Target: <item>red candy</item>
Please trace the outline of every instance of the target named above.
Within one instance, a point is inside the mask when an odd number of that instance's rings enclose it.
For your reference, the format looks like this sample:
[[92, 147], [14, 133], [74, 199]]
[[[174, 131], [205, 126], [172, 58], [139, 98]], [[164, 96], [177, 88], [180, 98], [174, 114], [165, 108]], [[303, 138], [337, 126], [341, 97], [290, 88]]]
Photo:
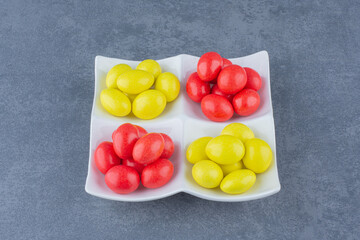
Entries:
[[206, 82], [214, 80], [218, 75], [222, 68], [223, 64], [223, 60], [221, 56], [218, 53], [214, 52], [207, 52], [201, 56], [198, 62], [197, 68], [197, 72], [201, 80], [206, 81]]
[[220, 73], [217, 79], [217, 84], [221, 91], [227, 94], [235, 94], [244, 88], [246, 84], [247, 80], [246, 72], [241, 66], [235, 65], [232, 65], [225, 67]]
[[261, 88], [262, 84], [262, 80], [259, 74], [259, 73], [254, 70], [250, 68], [245, 67], [244, 70], [246, 71], [247, 77], [247, 82], [245, 86], [245, 88], [249, 89], [253, 89], [253, 90], [257, 91]]
[[201, 103], [201, 107], [202, 111], [206, 117], [213, 121], [220, 122], [226, 121], [232, 117], [234, 112], [233, 108], [231, 104], [225, 97], [214, 94], [210, 94], [203, 98], [203, 99]]
[[161, 134], [157, 133], [149, 133], [138, 140], [135, 145], [133, 149], [133, 153], [132, 154], [134, 161], [141, 164], [149, 164], [157, 160], [161, 155], [164, 149], [164, 139]]
[[170, 137], [163, 133], [149, 133], [140, 126], [126, 123], [119, 126], [112, 134], [113, 143], [105, 141], [99, 144], [94, 153], [94, 158], [95, 164], [100, 171], [105, 174], [105, 184], [114, 192], [120, 194], [127, 194], [136, 190], [142, 180], [144, 186], [148, 188], [155, 188], [160, 187], [167, 183], [172, 177], [174, 170], [174, 165], [167, 159], [172, 156], [175, 147], [174, 143]]
[[202, 81], [201, 80], [196, 72], [193, 72], [189, 77], [186, 83], [186, 91], [188, 95], [191, 99], [192, 100], [196, 102], [201, 102], [201, 99], [210, 93], [211, 88], [209, 83]]
[[232, 62], [229, 60], [225, 58], [223, 58], [223, 67], [221, 68], [224, 68], [228, 66], [232, 65]]
[[140, 164], [136, 162], [132, 159], [124, 159], [122, 162], [123, 165], [126, 166], [134, 168], [139, 174], [141, 174], [143, 169], [144, 169], [145, 165], [141, 164]]
[[133, 168], [127, 166], [119, 165], [115, 166], [108, 171], [105, 176], [105, 182], [108, 187], [113, 191], [120, 194], [125, 194], [130, 193], [134, 191], [138, 188], [140, 181], [139, 173]]
[[230, 102], [231, 103], [234, 96], [235, 95], [229, 94], [227, 94], [221, 91], [217, 84], [213, 86], [212, 89], [211, 93], [214, 94], [221, 96], [223, 96], [229, 100]]
[[105, 142], [100, 143], [96, 149], [95, 152], [94, 156], [95, 164], [100, 171], [105, 175], [107, 171], [114, 166], [119, 165], [121, 164], [121, 160], [116, 154], [113, 147], [113, 143], [105, 141]]
[[139, 135], [139, 137], [141, 137], [147, 134], [148, 133], [145, 129], [140, 126], [136, 125], [133, 125], [137, 128]]
[[193, 72], [189, 77], [186, 84], [186, 90], [188, 95], [193, 101], [197, 102], [201, 102], [202, 98], [210, 93], [211, 87], [210, 89], [210, 84], [201, 80], [196, 72]]
[[260, 104], [260, 97], [258, 93], [254, 90], [250, 89], [245, 89], [240, 92], [234, 96], [233, 100], [233, 104], [235, 112], [239, 115], [242, 116], [248, 116], [254, 113], [258, 108]]
[[126, 123], [121, 125], [118, 129], [113, 132], [112, 136], [114, 149], [117, 155], [122, 159], [132, 158], [132, 154], [133, 148], [139, 137], [138, 129], [133, 125], [129, 123]]
[[166, 184], [170, 180], [172, 176], [174, 171], [174, 167], [171, 161], [170, 161], [166, 159], [159, 159], [153, 163], [146, 166], [143, 170], [141, 176], [141, 180], [143, 185], [147, 188], [157, 188], [162, 186]]
[[[240, 94], [244, 89], [249, 89], [257, 91], [261, 88], [262, 80], [259, 74], [254, 70], [248, 67], [244, 68], [238, 65], [234, 64], [229, 60], [221, 57], [217, 52], [207, 52], [200, 57], [197, 66], [197, 72], [190, 75], [186, 84], [186, 90], [189, 97], [196, 102], [201, 102], [201, 108], [206, 117], [213, 121], [226, 121], [232, 117], [234, 110], [241, 116], [247, 116], [256, 111], [260, 103], [260, 98], [258, 94], [245, 92]], [[223, 98], [218, 98], [209, 95], [214, 95], [223, 97], [227, 99], [225, 102]], [[237, 97], [235, 102], [234, 100], [235, 94]]]
[[169, 159], [172, 155], [174, 151], [174, 144], [171, 138], [167, 135], [163, 133], [160, 133], [162, 136], [164, 140], [164, 149], [160, 157], [160, 158], [164, 158]]

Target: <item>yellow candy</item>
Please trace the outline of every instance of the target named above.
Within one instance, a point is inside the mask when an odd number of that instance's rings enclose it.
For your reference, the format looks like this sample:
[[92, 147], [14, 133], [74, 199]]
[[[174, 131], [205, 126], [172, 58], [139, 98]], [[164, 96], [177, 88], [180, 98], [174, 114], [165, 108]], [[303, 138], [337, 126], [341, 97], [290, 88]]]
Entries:
[[134, 100], [132, 106], [133, 112], [136, 117], [143, 119], [152, 119], [158, 116], [162, 113], [165, 108], [166, 104], [166, 98], [164, 94], [157, 90], [154, 90], [150, 89], [152, 90], [147, 90], [139, 94]]
[[206, 153], [209, 158], [215, 162], [219, 164], [232, 164], [240, 161], [243, 157], [245, 153], [245, 149], [243, 143], [237, 138], [233, 136], [227, 135], [221, 135], [219, 136], [214, 138], [207, 144], [206, 149]]
[[152, 86], [154, 82], [154, 78], [153, 75], [145, 71], [139, 70], [130, 70], [120, 75], [117, 80], [117, 85], [120, 90], [126, 93], [131, 94], [138, 94], [148, 89]]
[[161, 66], [156, 61], [151, 59], [148, 59], [143, 61], [135, 68], [137, 69], [146, 71], [150, 73], [154, 76], [155, 80], [161, 73]]
[[124, 116], [128, 115], [131, 111], [131, 103], [127, 96], [117, 89], [110, 88], [108, 89], [104, 89], [100, 94], [100, 100], [102, 105], [107, 111], [113, 115], [118, 116]]
[[106, 79], [106, 86], [109, 88], [118, 88], [117, 85], [117, 78], [122, 74], [126, 72], [131, 70], [131, 68], [129, 65], [125, 64], [117, 64], [119, 65], [115, 65], [107, 74]]
[[186, 157], [189, 162], [193, 164], [194, 164], [199, 161], [203, 160], [208, 159], [208, 156], [206, 154], [205, 149], [208, 143], [212, 138], [213, 137], [202, 137], [192, 142], [189, 146], [186, 152]]
[[198, 162], [193, 166], [192, 171], [192, 175], [195, 181], [201, 186], [207, 188], [214, 188], [218, 186], [223, 178], [223, 173], [220, 167], [215, 163], [209, 160], [203, 160]]
[[233, 164], [219, 165], [221, 168], [223, 172], [224, 176], [225, 176], [230, 173], [234, 171], [239, 170], [243, 168], [243, 163], [244, 162], [241, 161], [237, 162]]
[[179, 94], [180, 88], [180, 83], [177, 77], [173, 74], [169, 72], [164, 72], [159, 75], [156, 80], [155, 85], [155, 89], [160, 91], [166, 96], [167, 102], [171, 102], [176, 99]]
[[251, 139], [255, 137], [254, 134], [250, 128], [243, 124], [239, 123], [232, 123], [228, 125], [222, 130], [221, 135], [229, 135], [234, 136], [238, 138], [244, 143], [249, 139]]
[[124, 94], [128, 97], [131, 102], [135, 101], [134, 100], [137, 96], [137, 94], [129, 94], [124, 92]]
[[270, 165], [272, 161], [273, 154], [271, 149], [269, 145], [264, 141], [260, 139], [256, 138], [252, 138], [254, 139], [249, 139], [245, 144], [245, 148], [246, 152], [244, 157], [243, 160], [245, 167], [251, 170], [256, 173], [261, 173], [266, 171]]
[[224, 192], [230, 194], [239, 194], [243, 193], [247, 191], [255, 184], [256, 180], [256, 176], [254, 172], [250, 170], [246, 169], [240, 169], [242, 170], [237, 170], [225, 176], [220, 185], [220, 189]]

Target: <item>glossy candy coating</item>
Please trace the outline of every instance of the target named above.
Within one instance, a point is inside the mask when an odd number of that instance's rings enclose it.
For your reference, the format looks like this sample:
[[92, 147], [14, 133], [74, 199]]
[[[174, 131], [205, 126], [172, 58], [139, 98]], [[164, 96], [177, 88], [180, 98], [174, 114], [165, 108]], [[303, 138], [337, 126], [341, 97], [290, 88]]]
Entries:
[[263, 140], [256, 138], [252, 138], [245, 142], [245, 154], [243, 160], [245, 167], [251, 170], [256, 173], [261, 173], [266, 171], [269, 167], [272, 161], [273, 155], [272, 151], [269, 145]]
[[223, 60], [221, 56], [218, 53], [214, 52], [208, 52], [204, 54], [203, 54], [200, 58], [197, 65], [197, 72], [201, 80], [204, 81], [208, 82], [213, 80], [216, 79], [223, 66]]
[[117, 85], [117, 78], [122, 74], [132, 69], [131, 68], [129, 65], [125, 64], [119, 64], [117, 65], [116, 65], [112, 68], [110, 70], [107, 74], [106, 79], [106, 84], [107, 88], [118, 88]]
[[242, 170], [237, 170], [228, 174], [229, 175], [225, 176], [220, 185], [220, 189], [224, 192], [230, 194], [239, 194], [243, 193], [247, 191], [254, 185], [256, 181], [256, 177], [255, 173], [250, 170], [246, 169], [240, 169]]
[[160, 91], [165, 95], [167, 102], [171, 102], [175, 100], [178, 96], [180, 91], [180, 83], [177, 77], [173, 74], [169, 72], [164, 72], [159, 75], [156, 80], [155, 85], [155, 89]]
[[138, 94], [148, 89], [153, 85], [155, 77], [150, 73], [142, 70], [130, 70], [120, 75], [117, 80], [117, 85], [120, 90], [126, 93], [131, 94]]
[[108, 187], [113, 191], [120, 194], [126, 194], [130, 193], [134, 191], [138, 188], [140, 181], [140, 177], [137, 171], [133, 168], [126, 166], [121, 165], [117, 165], [110, 169], [105, 175], [105, 182]]
[[174, 152], [175, 147], [173, 142], [171, 138], [166, 134], [162, 133], [160, 133], [162, 136], [164, 140], [164, 149], [160, 157], [161, 158], [169, 159], [173, 154]]
[[212, 138], [213, 137], [201, 137], [192, 142], [187, 149], [186, 153], [186, 157], [189, 162], [193, 164], [194, 164], [199, 161], [209, 159], [207, 155], [206, 154], [205, 149], [208, 143]]
[[121, 164], [121, 160], [116, 154], [113, 147], [113, 143], [111, 142], [105, 141], [101, 143], [100, 143], [96, 149], [94, 155], [94, 159], [96, 167], [105, 175], [107, 171], [114, 166], [119, 165]]
[[246, 84], [247, 80], [246, 72], [241, 66], [235, 65], [230, 65], [221, 70], [221, 71], [217, 79], [217, 83], [220, 90], [226, 94], [235, 94], [244, 88]]
[[202, 99], [201, 103], [201, 107], [202, 111], [207, 118], [213, 121], [220, 122], [226, 121], [230, 119], [233, 115], [234, 111], [232, 106], [231, 104], [225, 97], [214, 94], [209, 94]]
[[209, 94], [210, 94], [211, 88], [209, 83], [201, 80], [196, 72], [193, 72], [189, 77], [186, 84], [186, 89], [187, 93], [190, 98], [191, 99], [196, 102], [201, 102], [202, 98]]
[[201, 186], [207, 188], [214, 188], [218, 186], [223, 178], [223, 173], [219, 165], [212, 161], [208, 160], [203, 160], [196, 163], [195, 163], [192, 169], [192, 175], [195, 181]]
[[161, 69], [161, 65], [160, 67], [159, 63], [154, 60], [150, 59], [147, 59], [138, 64], [138, 67], [137, 65], [136, 69], [145, 71], [150, 73], [154, 76], [154, 80], [155, 79], [160, 75], [162, 70]]
[[120, 117], [128, 115], [131, 111], [131, 103], [127, 96], [120, 91], [120, 90], [112, 88], [108, 88], [110, 89], [105, 89], [101, 91], [100, 96], [100, 101], [105, 110], [109, 112], [111, 114], [115, 116], [120, 116]]
[[262, 84], [262, 80], [259, 74], [259, 73], [252, 69], [247, 67], [245, 67], [244, 70], [246, 71], [247, 77], [247, 82], [245, 86], [245, 88], [249, 89], [253, 89], [253, 90], [257, 91], [261, 88]]
[[143, 92], [138, 95], [134, 100], [132, 104], [132, 109], [135, 116], [141, 119], [145, 119], [146, 120], [155, 118], [161, 114], [164, 110], [166, 106], [166, 99], [165, 95], [161, 92], [157, 90], [150, 89]]
[[242, 141], [242, 143], [245, 143], [247, 140], [255, 137], [253, 132], [249, 127], [244, 124], [240, 123], [232, 123], [226, 126], [225, 126], [221, 133], [221, 135], [230, 135], [236, 137]]
[[149, 164], [159, 159], [164, 149], [164, 139], [161, 134], [157, 133], [149, 133], [139, 139], [134, 146], [132, 154], [133, 160], [141, 164]]
[[126, 123], [121, 125], [114, 131], [112, 135], [113, 143], [114, 150], [118, 156], [122, 159], [125, 159], [132, 158], [132, 154], [135, 143], [138, 141], [139, 137], [139, 133], [137, 128], [133, 125], [129, 123]]
[[233, 100], [233, 104], [234, 110], [238, 115], [243, 116], [248, 116], [254, 113], [258, 108], [260, 104], [260, 98], [259, 94], [255, 91], [251, 89], [244, 89], [234, 96]]
[[174, 166], [173, 166], [172, 162], [167, 159], [160, 159], [146, 166], [143, 170], [141, 176], [141, 180], [143, 185], [147, 188], [158, 188], [168, 183], [173, 175], [174, 171]]
[[205, 149], [207, 156], [213, 161], [219, 164], [232, 164], [240, 161], [243, 157], [245, 153], [245, 149], [243, 143], [237, 138], [233, 136], [225, 135], [220, 135], [210, 140]]

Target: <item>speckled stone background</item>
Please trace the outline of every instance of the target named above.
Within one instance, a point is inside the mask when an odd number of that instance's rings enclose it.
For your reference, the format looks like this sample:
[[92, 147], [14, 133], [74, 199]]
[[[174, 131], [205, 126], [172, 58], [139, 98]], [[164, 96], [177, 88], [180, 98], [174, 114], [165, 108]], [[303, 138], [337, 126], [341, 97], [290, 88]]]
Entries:
[[[82, 1], [0, 1], [0, 239], [357, 239], [360, 234], [360, 55], [360, 1], [211, 1], [197, 1], [193, 3], [181, 3], [177, 1]], [[88, 162], [89, 130], [94, 83], [94, 57], [98, 55], [137, 60], [148, 58], [159, 59], [183, 53], [199, 55], [212, 49], [229, 58], [247, 55], [262, 50], [268, 50], [270, 57], [273, 105], [276, 129], [279, 173], [282, 189], [278, 194], [261, 200], [239, 203], [222, 203], [206, 201], [186, 194], [179, 194], [165, 199], [142, 203], [125, 203], [105, 200], [88, 195], [84, 190]]]

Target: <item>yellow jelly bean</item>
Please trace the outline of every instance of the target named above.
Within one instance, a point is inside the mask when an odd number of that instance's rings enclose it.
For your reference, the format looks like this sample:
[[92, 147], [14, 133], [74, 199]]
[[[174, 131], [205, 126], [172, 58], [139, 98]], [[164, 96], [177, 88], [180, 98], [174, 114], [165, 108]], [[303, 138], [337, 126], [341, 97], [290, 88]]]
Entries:
[[133, 94], [138, 94], [148, 89], [152, 86], [154, 82], [154, 78], [153, 75], [145, 71], [139, 70], [130, 70], [120, 75], [117, 80], [117, 85], [120, 90], [126, 93]]
[[240, 161], [243, 157], [245, 153], [245, 149], [243, 143], [237, 138], [233, 136], [227, 135], [221, 135], [217, 137], [216, 137], [209, 141], [209, 142], [206, 147], [206, 153], [209, 158], [215, 162], [219, 164], [232, 164]]
[[232, 123], [228, 125], [222, 130], [221, 135], [229, 135], [234, 136], [238, 138], [244, 143], [249, 139], [251, 139], [255, 137], [254, 134], [250, 128], [243, 124], [239, 123]]
[[150, 73], [154, 76], [155, 80], [161, 73], [161, 67], [157, 61], [150, 59], [148, 59], [143, 61], [135, 68], [137, 69], [146, 71]]
[[131, 103], [127, 96], [117, 89], [110, 88], [108, 89], [104, 89], [100, 94], [100, 100], [102, 105], [107, 111], [113, 115], [118, 116], [124, 116], [128, 115], [131, 111]]
[[192, 175], [195, 181], [201, 186], [207, 188], [214, 188], [218, 186], [223, 178], [223, 173], [220, 167], [215, 163], [209, 160], [203, 160], [198, 162], [193, 166], [192, 171]]
[[255, 184], [256, 180], [256, 176], [254, 172], [250, 170], [246, 169], [240, 169], [242, 170], [237, 170], [228, 174], [229, 175], [225, 176], [220, 185], [220, 189], [224, 192], [230, 194], [239, 194], [243, 193], [247, 191]]
[[224, 176], [225, 176], [230, 173], [234, 171], [239, 170], [243, 168], [243, 162], [241, 161], [231, 164], [221, 165], [219, 165], [221, 168], [223, 172]]
[[206, 154], [205, 149], [208, 143], [212, 138], [213, 137], [202, 137], [192, 142], [187, 149], [186, 153], [186, 157], [189, 162], [193, 164], [194, 164], [199, 161], [203, 160], [208, 159], [208, 156]]
[[106, 79], [106, 86], [109, 88], [118, 88], [117, 85], [117, 78], [122, 74], [126, 72], [131, 70], [131, 68], [129, 65], [125, 64], [119, 64], [117, 65], [116, 65], [112, 68], [110, 70], [107, 74]]
[[134, 100], [132, 106], [133, 112], [136, 117], [143, 119], [152, 119], [158, 116], [162, 113], [165, 108], [166, 104], [166, 99], [165, 95], [161, 92], [157, 90], [154, 90], [150, 89], [152, 90], [147, 90], [139, 94]]
[[156, 80], [155, 85], [155, 89], [160, 91], [166, 96], [167, 102], [171, 102], [176, 99], [179, 94], [180, 88], [180, 83], [177, 77], [173, 74], [169, 72], [164, 72], [159, 75]]
[[135, 101], [134, 100], [137, 96], [137, 94], [129, 94], [124, 92], [124, 94], [128, 97], [131, 102]]
[[266, 142], [262, 140], [257, 138], [252, 138], [254, 139], [250, 139], [245, 142], [245, 155], [243, 159], [243, 164], [244, 162], [245, 167], [251, 170], [256, 173], [261, 173], [266, 171], [270, 165], [272, 161], [273, 155], [272, 151], [270, 147]]

